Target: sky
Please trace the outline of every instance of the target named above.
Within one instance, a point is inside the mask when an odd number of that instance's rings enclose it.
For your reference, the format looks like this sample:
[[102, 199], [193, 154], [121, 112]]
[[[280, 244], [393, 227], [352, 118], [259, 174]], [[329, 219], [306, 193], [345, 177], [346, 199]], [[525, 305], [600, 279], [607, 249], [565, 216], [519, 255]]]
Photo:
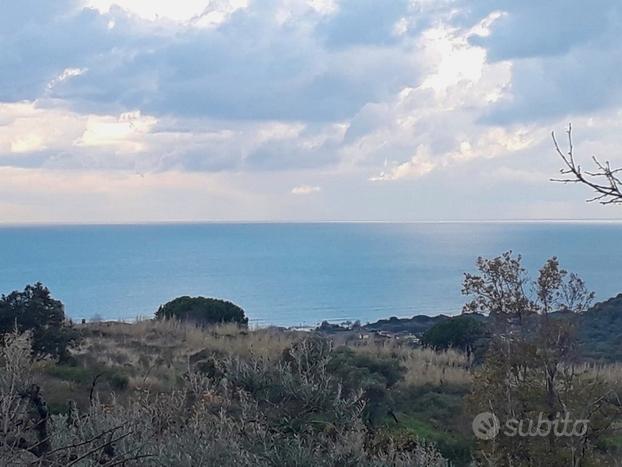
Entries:
[[276, 221], [367, 221], [562, 219], [621, 218], [621, 208], [584, 203], [591, 193], [582, 187], [551, 182], [562, 166], [551, 145], [551, 130], [563, 139], [568, 123], [572, 121], [576, 157], [588, 166], [593, 154], [622, 167], [620, 146], [622, 123], [622, 2], [615, 0], [559, 0], [261, 0], [0, 0], [0, 223], [43, 222]]

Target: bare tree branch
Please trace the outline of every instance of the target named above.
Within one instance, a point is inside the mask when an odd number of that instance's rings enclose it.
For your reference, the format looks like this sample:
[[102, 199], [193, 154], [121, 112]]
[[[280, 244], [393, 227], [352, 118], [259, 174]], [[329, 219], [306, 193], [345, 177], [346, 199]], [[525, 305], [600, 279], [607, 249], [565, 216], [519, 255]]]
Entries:
[[603, 205], [616, 204], [622, 204], [622, 181], [619, 175], [622, 171], [622, 168], [611, 168], [609, 161], [602, 162], [593, 155], [592, 159], [596, 167], [596, 171], [583, 171], [580, 165], [576, 161], [574, 155], [574, 148], [572, 140], [572, 127], [570, 123], [567, 130], [568, 148], [566, 154], [562, 151], [559, 145], [554, 132], [551, 133], [555, 149], [557, 153], [563, 161], [565, 166], [560, 171], [562, 178], [550, 180], [562, 183], [580, 183], [586, 185], [596, 192], [596, 196], [588, 199], [588, 203], [596, 201]]

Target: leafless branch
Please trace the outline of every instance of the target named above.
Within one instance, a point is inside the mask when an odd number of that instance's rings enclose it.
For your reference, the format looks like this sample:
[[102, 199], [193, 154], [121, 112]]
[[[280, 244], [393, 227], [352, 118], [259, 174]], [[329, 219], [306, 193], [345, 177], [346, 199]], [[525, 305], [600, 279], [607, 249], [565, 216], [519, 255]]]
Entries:
[[584, 171], [575, 159], [572, 137], [572, 127], [570, 123], [567, 130], [568, 146], [566, 154], [561, 149], [554, 132], [551, 133], [552, 138], [556, 152], [560, 156], [563, 161], [565, 166], [560, 171], [562, 178], [550, 180], [562, 183], [580, 183], [586, 185], [596, 192], [596, 196], [589, 199], [588, 202], [592, 202], [596, 201], [603, 205], [616, 204], [622, 204], [622, 181], [619, 175], [622, 171], [622, 168], [611, 168], [609, 161], [602, 162], [595, 156], [592, 157], [595, 167], [595, 171]]

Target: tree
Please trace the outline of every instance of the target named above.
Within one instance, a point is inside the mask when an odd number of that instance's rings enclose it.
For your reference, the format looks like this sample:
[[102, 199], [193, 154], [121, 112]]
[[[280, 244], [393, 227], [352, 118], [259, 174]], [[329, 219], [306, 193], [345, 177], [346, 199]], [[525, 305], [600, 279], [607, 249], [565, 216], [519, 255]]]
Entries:
[[594, 171], [583, 171], [581, 165], [575, 161], [573, 142], [572, 139], [572, 127], [570, 124], [567, 131], [568, 145], [566, 154], [562, 151], [559, 145], [554, 132], [552, 132], [552, 137], [555, 149], [557, 153], [563, 161], [565, 166], [560, 172], [564, 178], [560, 179], [553, 179], [553, 181], [564, 183], [578, 183], [589, 186], [597, 195], [587, 201], [597, 201], [603, 204], [622, 204], [622, 181], [619, 175], [622, 171], [622, 168], [612, 168], [609, 161], [602, 162], [594, 156], [592, 159], [595, 166]]
[[437, 350], [446, 350], [450, 348], [460, 349], [470, 355], [474, 347], [478, 341], [487, 335], [486, 325], [479, 317], [462, 315], [464, 316], [457, 316], [435, 325], [427, 331], [425, 333], [422, 338], [422, 343]]
[[245, 326], [248, 324], [248, 320], [243, 309], [236, 305], [228, 301], [212, 298], [183, 296], [175, 299], [159, 307], [155, 314], [156, 319], [177, 319], [183, 321], [190, 321], [202, 325], [233, 322]]
[[497, 257], [490, 259], [479, 257], [476, 262], [480, 275], [466, 273], [463, 285], [462, 294], [474, 297], [463, 308], [463, 313], [472, 313], [477, 312], [489, 315], [495, 322], [512, 321], [521, 323], [527, 318], [534, 315], [547, 315], [554, 311], [585, 311], [595, 295], [587, 290], [584, 283], [576, 274], [560, 269], [558, 259], [554, 256], [548, 260], [540, 271], [537, 281], [531, 283], [521, 263], [522, 259], [520, 255], [513, 257], [512, 252], [508, 251]]
[[0, 297], [0, 338], [4, 339], [7, 335], [16, 331], [22, 333], [28, 330], [32, 337], [32, 353], [39, 357], [50, 356], [59, 360], [64, 360], [69, 357], [69, 348], [76, 344], [79, 336], [77, 331], [66, 321], [63, 304], [59, 301], [52, 298], [49, 290], [40, 283], [32, 285], [27, 285], [23, 292], [16, 291]]
[[522, 265], [520, 256], [514, 257], [509, 252], [491, 260], [478, 259], [479, 275], [466, 274], [464, 292], [475, 297], [465, 307], [465, 313], [475, 310], [488, 313], [495, 325], [495, 331], [484, 363], [475, 376], [473, 390], [469, 401], [472, 414], [492, 412], [503, 427], [512, 419], [531, 427], [541, 422], [548, 426], [567, 414], [575, 420], [588, 420], [589, 424], [585, 432], [575, 436], [558, 436], [552, 430], [543, 436], [513, 436], [502, 429], [494, 439], [479, 440], [477, 458], [491, 465], [530, 465], [573, 466], [584, 465], [595, 460], [594, 445], [610, 432], [613, 421], [621, 414], [619, 401], [603, 381], [576, 364], [575, 317], [587, 309], [593, 297], [580, 278], [561, 269], [556, 258], [549, 259], [540, 270], [536, 281], [530, 281]]

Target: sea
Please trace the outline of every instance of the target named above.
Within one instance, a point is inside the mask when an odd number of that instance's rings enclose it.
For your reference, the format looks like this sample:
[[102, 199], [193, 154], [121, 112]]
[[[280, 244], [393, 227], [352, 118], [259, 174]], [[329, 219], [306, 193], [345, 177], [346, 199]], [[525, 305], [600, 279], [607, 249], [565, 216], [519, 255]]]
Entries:
[[597, 302], [622, 293], [622, 222], [424, 222], [417, 223], [231, 223], [115, 225], [70, 225], [0, 226], [0, 294], [22, 289], [28, 283], [41, 282], [64, 304], [67, 315], [74, 319], [132, 320], [151, 317], [160, 304], [182, 295], [215, 297], [230, 300], [245, 309], [253, 326], [313, 326], [323, 321], [338, 322], [359, 320], [364, 323], [390, 317], [410, 317], [416, 315], [459, 314], [466, 300], [460, 291], [465, 272], [474, 272], [477, 256], [492, 257], [509, 250], [522, 255], [524, 264], [532, 276], [548, 257], [557, 256], [565, 270], [576, 272], [596, 294]]

